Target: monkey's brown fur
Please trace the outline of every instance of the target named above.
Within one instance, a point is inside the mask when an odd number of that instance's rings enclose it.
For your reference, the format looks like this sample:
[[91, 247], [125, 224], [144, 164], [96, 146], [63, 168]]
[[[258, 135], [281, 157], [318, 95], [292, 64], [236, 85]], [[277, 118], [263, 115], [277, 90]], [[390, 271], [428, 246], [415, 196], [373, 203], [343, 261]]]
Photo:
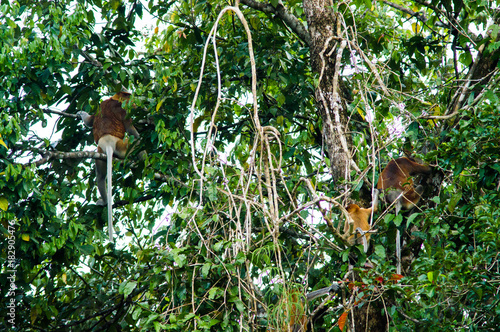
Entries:
[[429, 173], [432, 169], [427, 165], [422, 165], [404, 157], [390, 161], [380, 175], [376, 188], [388, 191], [385, 197], [389, 204], [392, 204], [403, 192], [403, 195], [400, 200], [401, 206], [404, 209], [410, 209], [419, 202], [424, 187], [420, 186], [415, 187], [411, 176], [422, 173]]

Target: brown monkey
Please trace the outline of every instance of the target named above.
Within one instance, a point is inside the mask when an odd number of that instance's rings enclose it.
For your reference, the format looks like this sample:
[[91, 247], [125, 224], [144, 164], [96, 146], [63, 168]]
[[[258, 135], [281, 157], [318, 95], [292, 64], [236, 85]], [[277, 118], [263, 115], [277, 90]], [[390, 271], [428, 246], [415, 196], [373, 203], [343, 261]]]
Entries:
[[[385, 191], [385, 199], [389, 205], [395, 203], [396, 216], [402, 208], [408, 210], [415, 206], [419, 201], [424, 190], [423, 186], [419, 185], [415, 188], [411, 177], [418, 174], [425, 174], [431, 172], [431, 167], [427, 165], [423, 165], [404, 157], [390, 161], [380, 175], [377, 185], [377, 189]], [[396, 254], [398, 263], [397, 268], [397, 273], [401, 275], [401, 254], [400, 231], [398, 228], [396, 234]]]
[[395, 203], [396, 207], [396, 214], [398, 214], [401, 208], [408, 210], [415, 206], [419, 201], [423, 192], [423, 186], [414, 187], [412, 178], [410, 177], [419, 174], [432, 172], [430, 166], [417, 163], [405, 157], [403, 157], [390, 161], [380, 175], [377, 184], [377, 189], [386, 191], [385, 198], [388, 203], [392, 204], [396, 199], [400, 199]]
[[[86, 126], [93, 128], [93, 133], [94, 139], [98, 146], [97, 152], [107, 154], [107, 161], [96, 160], [96, 179], [98, 188], [101, 198], [95, 204], [104, 206], [108, 204], [108, 229], [110, 241], [113, 241], [112, 204], [112, 159], [113, 155], [118, 158], [123, 159], [126, 154], [128, 146], [128, 140], [125, 136], [125, 132], [139, 139], [139, 134], [133, 125], [131, 119], [126, 119], [126, 112], [122, 107], [122, 102], [128, 101], [130, 97], [130, 93], [124, 92], [116, 93], [113, 97], [102, 102], [100, 106], [100, 112], [91, 116], [82, 110], [76, 114], [81, 117]], [[107, 189], [105, 181], [107, 177]]]
[[[372, 212], [376, 212], [378, 207], [378, 190], [374, 188], [374, 193], [373, 200], [371, 208], [362, 208], [355, 204], [350, 204], [346, 209], [350, 216], [352, 220], [353, 224], [353, 234], [349, 236], [348, 241], [351, 246], [358, 243], [363, 243], [364, 252], [366, 253], [369, 247], [370, 233], [365, 233], [370, 230], [370, 226], [369, 222]], [[350, 233], [350, 225], [347, 221], [344, 225], [344, 234]], [[361, 233], [358, 237], [356, 233], [357, 232]]]

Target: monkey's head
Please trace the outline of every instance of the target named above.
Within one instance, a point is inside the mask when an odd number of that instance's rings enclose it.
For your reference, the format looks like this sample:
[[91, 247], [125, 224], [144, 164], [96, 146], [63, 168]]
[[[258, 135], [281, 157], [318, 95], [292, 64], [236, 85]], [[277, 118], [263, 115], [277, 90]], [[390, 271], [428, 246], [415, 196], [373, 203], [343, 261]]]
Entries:
[[352, 204], [348, 205], [346, 209], [348, 213], [352, 213], [357, 211], [361, 208], [356, 204]]
[[131, 94], [127, 92], [122, 92], [124, 91], [117, 93], [110, 99], [116, 100], [122, 102], [130, 99]]

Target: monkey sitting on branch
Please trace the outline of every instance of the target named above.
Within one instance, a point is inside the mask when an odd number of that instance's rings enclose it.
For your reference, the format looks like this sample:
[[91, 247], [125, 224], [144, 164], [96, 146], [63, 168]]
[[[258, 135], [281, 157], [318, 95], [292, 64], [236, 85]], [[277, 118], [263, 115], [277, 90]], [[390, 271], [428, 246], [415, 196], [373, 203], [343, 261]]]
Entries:
[[[419, 202], [424, 190], [422, 184], [415, 187], [413, 182], [412, 177], [418, 174], [427, 174], [432, 171], [431, 166], [420, 164], [405, 157], [400, 158], [391, 160], [380, 174], [377, 185], [377, 189], [384, 191], [384, 198], [387, 203], [395, 206], [395, 212], [397, 216], [401, 209], [409, 210], [415, 206]], [[400, 230], [396, 229], [396, 246], [397, 268], [397, 273], [401, 275], [401, 237]]]
[[349, 235], [348, 239], [348, 243], [351, 245], [362, 243], [365, 254], [367, 252], [369, 247], [370, 233], [370, 229], [371, 227], [369, 221], [373, 212], [376, 212], [378, 208], [378, 198], [379, 192], [376, 188], [374, 191], [372, 203], [372, 207], [368, 208], [362, 208], [355, 204], [350, 204], [346, 209], [350, 216], [350, 220], [345, 222], [344, 227], [344, 236]]
[[[128, 138], [125, 138], [125, 133], [132, 135], [139, 140], [140, 135], [132, 123], [131, 119], [128, 119], [126, 111], [122, 108], [122, 102], [129, 100], [131, 94], [126, 92], [121, 92], [116, 94], [112, 97], [102, 102], [100, 106], [100, 111], [95, 115], [90, 115], [82, 110], [77, 113], [87, 127], [92, 127], [94, 139], [98, 147], [97, 150], [100, 153], [105, 153], [107, 157], [106, 161], [96, 159], [96, 178], [98, 190], [101, 197], [95, 204], [103, 206], [108, 205], [108, 229], [110, 242], [113, 242], [113, 233], [112, 210], [113, 201], [112, 198], [112, 157], [114, 156], [121, 159], [125, 158], [127, 150], [129, 146]], [[107, 189], [106, 186], [106, 177], [107, 179]]]

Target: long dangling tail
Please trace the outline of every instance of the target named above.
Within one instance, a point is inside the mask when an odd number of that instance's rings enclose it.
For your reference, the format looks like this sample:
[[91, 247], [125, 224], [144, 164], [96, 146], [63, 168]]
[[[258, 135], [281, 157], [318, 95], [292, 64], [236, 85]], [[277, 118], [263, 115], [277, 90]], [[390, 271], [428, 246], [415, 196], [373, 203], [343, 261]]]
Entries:
[[[401, 274], [401, 234], [399, 228], [396, 228], [396, 247], [397, 267], [397, 274]], [[396, 216], [398, 216], [400, 212], [401, 208], [401, 202], [399, 198], [396, 204], [395, 208]]]
[[108, 226], [109, 240], [113, 243], [113, 230], [112, 209], [113, 205], [112, 190], [112, 167], [113, 147], [109, 145], [106, 146], [107, 164], [107, 192], [108, 214]]

